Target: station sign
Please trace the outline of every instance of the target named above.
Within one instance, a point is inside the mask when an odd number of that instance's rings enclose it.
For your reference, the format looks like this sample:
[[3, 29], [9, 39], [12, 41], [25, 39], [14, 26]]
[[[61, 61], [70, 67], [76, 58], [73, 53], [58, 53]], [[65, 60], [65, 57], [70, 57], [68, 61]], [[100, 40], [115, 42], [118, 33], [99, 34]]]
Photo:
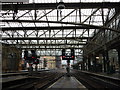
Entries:
[[63, 49], [62, 52], [62, 60], [74, 60], [75, 58], [74, 49]]

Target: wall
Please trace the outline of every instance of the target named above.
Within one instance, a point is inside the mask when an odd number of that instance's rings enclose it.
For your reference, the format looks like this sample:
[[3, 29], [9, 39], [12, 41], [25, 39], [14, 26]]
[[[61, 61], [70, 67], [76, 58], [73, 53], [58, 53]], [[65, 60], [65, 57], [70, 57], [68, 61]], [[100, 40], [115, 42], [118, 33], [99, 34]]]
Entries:
[[19, 70], [20, 66], [21, 57], [21, 53], [20, 50], [17, 49], [17, 48], [9, 46], [10, 45], [2, 45], [2, 72], [14, 72]]

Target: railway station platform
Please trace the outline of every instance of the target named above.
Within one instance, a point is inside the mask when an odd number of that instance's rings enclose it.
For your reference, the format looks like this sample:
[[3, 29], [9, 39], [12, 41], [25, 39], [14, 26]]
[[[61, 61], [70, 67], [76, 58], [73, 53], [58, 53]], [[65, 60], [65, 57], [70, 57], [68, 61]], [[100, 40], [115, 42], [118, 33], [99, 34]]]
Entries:
[[113, 78], [120, 79], [120, 73], [117, 72], [112, 74], [102, 73], [95, 73], [97, 74], [109, 77]]
[[67, 75], [69, 75], [64, 71], [66, 70], [54, 70], [47, 72], [43, 72], [35, 74], [31, 75], [33, 76], [19, 75], [7, 77], [4, 77], [3, 80], [3, 90], [9, 89], [18, 90], [49, 90], [63, 90], [67, 89], [72, 90], [72, 89], [79, 90], [83, 89], [87, 90], [90, 89], [99, 89], [99, 88], [103, 89], [105, 88], [110, 89], [110, 88], [114, 89], [119, 90], [120, 86], [120, 81], [119, 79], [111, 78], [109, 77], [111, 76], [107, 76], [95, 73], [85, 71], [75, 70], [71, 70], [69, 78]]
[[58, 90], [71, 89], [76, 89], [74, 90], [79, 89], [77, 90], [81, 89], [79, 88], [87, 90], [87, 88], [74, 77], [69, 77], [65, 76], [61, 78], [50, 86], [45, 90], [49, 90], [56, 89]]
[[120, 73], [116, 72], [118, 73], [109, 74], [100, 72], [95, 72], [97, 73], [93, 72], [83, 71], [80, 72], [91, 74], [101, 76], [114, 79], [120, 79]]

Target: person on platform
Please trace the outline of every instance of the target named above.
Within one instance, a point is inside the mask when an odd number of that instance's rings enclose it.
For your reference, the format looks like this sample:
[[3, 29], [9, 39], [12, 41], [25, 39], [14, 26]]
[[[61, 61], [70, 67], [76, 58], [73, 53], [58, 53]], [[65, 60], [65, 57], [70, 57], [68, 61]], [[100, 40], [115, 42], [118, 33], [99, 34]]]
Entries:
[[68, 65], [66, 68], [67, 73], [67, 77], [70, 77], [70, 67]]
[[71, 72], [70, 71], [68, 65], [66, 68], [67, 73]]

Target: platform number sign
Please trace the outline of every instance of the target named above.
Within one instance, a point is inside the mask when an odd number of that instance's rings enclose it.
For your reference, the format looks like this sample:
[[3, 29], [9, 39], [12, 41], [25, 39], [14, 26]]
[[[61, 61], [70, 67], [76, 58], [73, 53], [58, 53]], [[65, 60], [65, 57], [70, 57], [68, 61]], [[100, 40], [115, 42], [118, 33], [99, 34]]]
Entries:
[[63, 49], [62, 52], [62, 60], [74, 60], [75, 58], [74, 49]]

